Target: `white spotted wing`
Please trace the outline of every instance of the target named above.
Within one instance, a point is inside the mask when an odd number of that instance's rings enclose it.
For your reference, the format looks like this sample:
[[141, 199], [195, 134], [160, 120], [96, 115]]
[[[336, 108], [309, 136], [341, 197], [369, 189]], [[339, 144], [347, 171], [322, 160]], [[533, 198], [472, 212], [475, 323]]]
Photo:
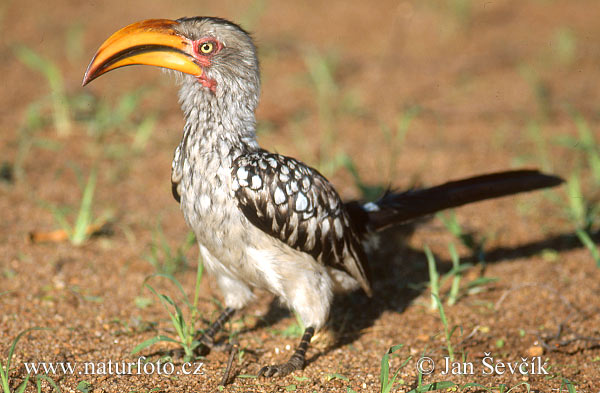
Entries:
[[240, 209], [249, 221], [264, 232], [280, 240], [295, 249], [312, 255], [317, 261], [346, 271], [354, 277], [369, 294], [370, 290], [366, 274], [366, 257], [343, 203], [331, 184], [317, 171], [292, 158], [261, 151], [241, 155], [234, 161], [232, 171], [233, 190]]

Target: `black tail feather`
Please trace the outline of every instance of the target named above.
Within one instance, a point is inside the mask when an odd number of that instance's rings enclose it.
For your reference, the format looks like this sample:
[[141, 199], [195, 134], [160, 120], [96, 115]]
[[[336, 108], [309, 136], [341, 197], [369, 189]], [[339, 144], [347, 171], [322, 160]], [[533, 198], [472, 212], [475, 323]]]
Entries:
[[[544, 174], [536, 170], [514, 170], [478, 176], [456, 181], [448, 182], [438, 186], [422, 189], [415, 189], [400, 193], [389, 192], [373, 204], [361, 205], [355, 202], [346, 204], [354, 222], [365, 222], [364, 230], [379, 230], [446, 209], [456, 207], [470, 203], [544, 188], [553, 187], [563, 183], [563, 179], [556, 176]], [[360, 206], [362, 212], [357, 210]]]

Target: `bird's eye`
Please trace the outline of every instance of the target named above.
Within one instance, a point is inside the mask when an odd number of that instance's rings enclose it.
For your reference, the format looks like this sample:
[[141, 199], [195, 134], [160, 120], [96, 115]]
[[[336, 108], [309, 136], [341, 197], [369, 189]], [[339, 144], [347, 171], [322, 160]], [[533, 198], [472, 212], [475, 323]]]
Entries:
[[210, 54], [214, 49], [214, 44], [211, 42], [204, 42], [206, 43], [202, 43], [199, 48], [201, 53], [204, 54]]

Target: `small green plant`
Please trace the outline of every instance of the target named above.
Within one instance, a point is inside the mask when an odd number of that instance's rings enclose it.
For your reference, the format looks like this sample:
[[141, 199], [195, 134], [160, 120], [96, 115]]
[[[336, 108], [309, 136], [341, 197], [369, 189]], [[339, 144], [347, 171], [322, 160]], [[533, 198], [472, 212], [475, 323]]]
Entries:
[[374, 185], [365, 183], [361, 177], [355, 164], [353, 158], [347, 155], [344, 155], [342, 162], [344, 166], [350, 173], [354, 179], [354, 183], [361, 193], [363, 199], [367, 201], [373, 201], [380, 197], [385, 193], [386, 189], [383, 184], [376, 184]]
[[583, 153], [587, 166], [590, 170], [594, 181], [597, 185], [600, 185], [600, 143], [596, 139], [595, 133], [591, 129], [589, 124], [583, 116], [579, 113], [571, 111], [571, 116], [573, 119], [577, 132], [577, 136], [570, 136], [566, 135], [561, 137], [557, 141], [560, 145]]
[[431, 310], [436, 309], [437, 305], [435, 298], [439, 296], [439, 292], [440, 280], [435, 261], [433, 254], [430, 249], [426, 244], [424, 250], [427, 259], [430, 282], [430, 289], [432, 298], [431, 301]]
[[286, 328], [282, 330], [274, 330], [273, 332], [280, 335], [284, 337], [293, 338], [297, 338], [301, 337], [305, 329], [301, 318], [299, 314], [294, 311], [296, 322], [292, 324]]
[[82, 195], [78, 212], [72, 225], [68, 219], [68, 212], [53, 205], [44, 202], [43, 205], [47, 207], [53, 214], [55, 220], [59, 226], [66, 234], [68, 239], [73, 245], [78, 246], [86, 242], [92, 235], [96, 231], [108, 220], [110, 214], [106, 214], [97, 219], [93, 218], [93, 199], [96, 186], [97, 176], [97, 170], [93, 168], [89, 175], [86, 183], [82, 191]]
[[52, 112], [54, 125], [57, 131], [60, 136], [66, 136], [70, 134], [72, 127], [69, 113], [68, 100], [62, 75], [58, 66], [49, 59], [43, 57], [30, 48], [24, 45], [19, 45], [15, 47], [15, 55], [26, 66], [44, 76], [50, 88], [50, 98], [52, 106]]
[[565, 387], [569, 393], [576, 393], [576, 389], [575, 388], [574, 383], [569, 380], [563, 377], [560, 388], [561, 393]]
[[451, 270], [445, 275], [444, 279], [448, 277], [452, 277], [452, 282], [450, 290], [447, 301], [448, 305], [454, 305], [457, 301], [459, 296], [460, 284], [462, 276], [462, 272], [473, 265], [469, 264], [460, 264], [460, 260], [454, 244], [450, 242], [449, 246], [449, 250], [453, 266]]
[[134, 149], [139, 150], [143, 149], [154, 129], [154, 125], [157, 119], [156, 115], [145, 115], [139, 124], [134, 120], [135, 114], [139, 112], [140, 104], [142, 99], [149, 89], [148, 87], [142, 87], [132, 91], [124, 93], [120, 96], [114, 104], [106, 100], [99, 99], [86, 92], [82, 93], [73, 100], [74, 108], [78, 114], [78, 119], [87, 125], [88, 133], [98, 141], [103, 142], [109, 134], [119, 130], [127, 131], [135, 130], [134, 137], [132, 143]]
[[594, 230], [594, 225], [600, 215], [600, 204], [593, 204], [584, 197], [581, 187], [580, 179], [578, 175], [574, 174], [568, 179], [567, 188], [569, 207], [569, 216], [576, 227], [575, 232], [582, 244], [589, 250], [597, 265], [600, 269], [600, 250], [592, 239], [591, 234]]
[[455, 211], [453, 209], [448, 213], [441, 212], [436, 214], [436, 217], [441, 220], [446, 229], [466, 247], [474, 254], [476, 254], [480, 263], [485, 264], [485, 259], [484, 246], [487, 239], [484, 237], [477, 239], [473, 233], [466, 233], [458, 221]]
[[[44, 328], [34, 327], [25, 330], [18, 334], [11, 344], [5, 364], [0, 359], [0, 382], [2, 390], [2, 393], [11, 393], [9, 381], [11, 369], [11, 364], [15, 349], [21, 338], [32, 331], [41, 330], [48, 330]], [[36, 375], [35, 378], [37, 390], [40, 393], [42, 388], [41, 381], [45, 380], [52, 386], [54, 391], [60, 393], [61, 391], [56, 382], [46, 375]], [[25, 378], [13, 393], [23, 393], [27, 387], [31, 376], [28, 374]]]
[[155, 268], [160, 273], [172, 275], [186, 268], [188, 264], [186, 255], [195, 242], [195, 237], [194, 233], [189, 231], [183, 243], [174, 250], [169, 244], [165, 236], [160, 222], [158, 222], [152, 237], [152, 242], [150, 246], [150, 254], [145, 257]]
[[[454, 305], [458, 299], [463, 271], [473, 266], [469, 263], [461, 264], [457, 251], [453, 243], [450, 243], [448, 246], [453, 266], [451, 270], [444, 274], [441, 278], [437, 270], [435, 259], [431, 251], [427, 245], [425, 245], [424, 249], [428, 263], [428, 267], [430, 279], [431, 294], [439, 296], [439, 288], [451, 277], [452, 281], [447, 300], [448, 305]], [[434, 309], [438, 307], [434, 298], [432, 298], [432, 303], [431, 308]], [[480, 286], [482, 283], [478, 283]]]
[[342, 374], [338, 373], [331, 373], [326, 376], [328, 381], [334, 380], [338, 380], [349, 381], [349, 378]]
[[92, 384], [85, 380], [81, 380], [77, 385], [76, 389], [81, 392], [84, 393], [89, 393], [93, 391], [93, 389]]
[[[190, 303], [189, 299], [178, 280], [171, 275], [165, 274], [155, 274], [148, 277], [144, 282], [144, 286], [154, 294], [159, 300], [169, 315], [172, 325], [178, 334], [178, 340], [164, 335], [158, 335], [139, 344], [131, 351], [132, 355], [158, 342], [171, 342], [179, 345], [184, 351], [184, 362], [193, 361], [195, 358], [194, 350], [202, 343], [194, 339], [196, 335], [196, 325], [200, 318], [198, 307], [199, 294], [203, 271], [203, 265], [200, 259], [198, 263], [193, 303]], [[149, 280], [156, 277], [162, 277], [167, 279], [175, 285], [181, 295], [188, 310], [189, 317], [187, 322], [181, 309], [173, 299], [165, 294], [159, 294], [153, 287], [148, 284]]]
[[381, 359], [380, 378], [381, 393], [387, 393], [391, 392], [393, 388], [399, 373], [401, 369], [405, 367], [407, 363], [411, 360], [412, 356], [408, 356], [402, 363], [390, 378], [390, 366], [389, 361], [392, 354], [400, 349], [405, 345], [399, 344], [393, 346], [388, 349]]
[[452, 345], [451, 339], [454, 332], [459, 326], [455, 326], [451, 328], [449, 326], [442, 303], [438, 295], [432, 295], [436, 301], [441, 320], [444, 328], [444, 332], [445, 336], [448, 354], [451, 360], [454, 360], [454, 349]]

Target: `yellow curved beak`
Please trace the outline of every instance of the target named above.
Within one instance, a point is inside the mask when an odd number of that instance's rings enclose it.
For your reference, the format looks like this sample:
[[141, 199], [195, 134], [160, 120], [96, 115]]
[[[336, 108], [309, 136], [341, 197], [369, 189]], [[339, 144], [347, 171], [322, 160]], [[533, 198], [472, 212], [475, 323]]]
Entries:
[[192, 53], [192, 44], [188, 39], [178, 34], [173, 28], [178, 22], [166, 19], [152, 19], [131, 24], [121, 29], [109, 37], [100, 47], [86, 70], [83, 81], [83, 86], [107, 72], [120, 67], [137, 64], [158, 66], [179, 71], [199, 77], [202, 73], [202, 68], [194, 60]]

